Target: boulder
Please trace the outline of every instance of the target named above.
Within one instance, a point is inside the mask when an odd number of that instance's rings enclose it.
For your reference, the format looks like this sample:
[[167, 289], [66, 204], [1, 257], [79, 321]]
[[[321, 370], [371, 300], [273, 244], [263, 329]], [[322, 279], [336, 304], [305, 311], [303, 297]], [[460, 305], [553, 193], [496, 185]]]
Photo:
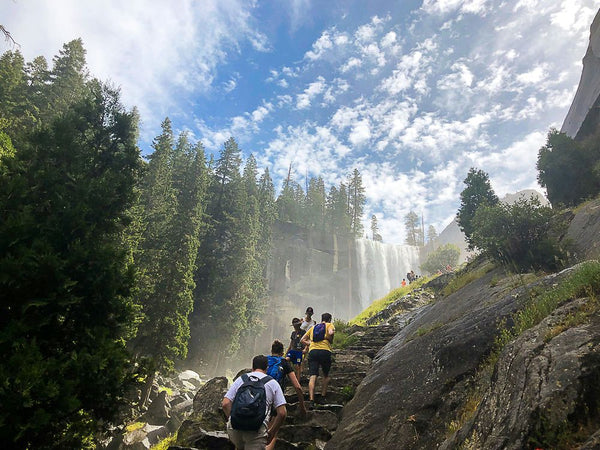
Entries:
[[226, 377], [217, 377], [208, 381], [199, 389], [194, 398], [193, 403], [193, 411], [190, 417], [184, 421], [179, 431], [177, 441], [177, 445], [186, 446], [194, 446], [195, 440], [205, 433], [212, 431], [221, 431], [226, 429], [225, 415], [221, 408], [223, 398], [228, 388], [228, 381]]
[[186, 370], [182, 372], [177, 377], [180, 382], [186, 382], [192, 384], [196, 389], [201, 387], [202, 385], [202, 381], [199, 375], [199, 374], [194, 371], [190, 370]]
[[[589, 310], [591, 299], [577, 299], [569, 302], [555, 311], [538, 325], [526, 331], [514, 341], [506, 346], [499, 358], [491, 384], [485, 393], [472, 421], [439, 448], [448, 450], [459, 447], [468, 440], [480, 448], [516, 450], [533, 446], [540, 448], [575, 448], [582, 429], [597, 430], [600, 426], [600, 412], [596, 401], [600, 396], [600, 318], [596, 315], [576, 326], [564, 327], [579, 312]], [[599, 448], [590, 445], [599, 438], [592, 436], [588, 442], [588, 448]]]
[[142, 415], [141, 420], [146, 422], [152, 425], [164, 425], [169, 420], [170, 416], [170, 406], [169, 402], [167, 398], [168, 395], [166, 391], [161, 391], [155, 399], [150, 404], [147, 411]]

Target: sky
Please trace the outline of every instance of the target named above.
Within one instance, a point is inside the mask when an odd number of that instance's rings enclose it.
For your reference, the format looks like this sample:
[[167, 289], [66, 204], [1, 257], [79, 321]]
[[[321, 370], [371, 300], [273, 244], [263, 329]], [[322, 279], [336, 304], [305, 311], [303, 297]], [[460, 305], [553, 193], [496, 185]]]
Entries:
[[[3, 0], [0, 4], [0, 23], [12, 34], [27, 62], [42, 54], [50, 63], [65, 42], [82, 37], [91, 75], [120, 87], [125, 106], [138, 108], [141, 116], [140, 149], [147, 155], [165, 117], [170, 118], [177, 133], [187, 131], [193, 139], [201, 141], [209, 153], [217, 154], [228, 137], [235, 137], [246, 158], [253, 153], [261, 170], [268, 167], [278, 191], [291, 165], [294, 179], [304, 187], [307, 177], [323, 176], [327, 188], [346, 180], [353, 168], [360, 170], [366, 190], [365, 229], [369, 231], [371, 215], [376, 215], [384, 242], [404, 243], [404, 217], [412, 209], [440, 232], [455, 217], [468, 168], [476, 167], [487, 172], [498, 196], [524, 189], [537, 189], [535, 162], [550, 127], [560, 128], [574, 96], [582, 70], [582, 62], [589, 40], [589, 28], [600, 4], [593, 0], [174, 0]], [[1, 51], [13, 49], [9, 42], [0, 42]]]

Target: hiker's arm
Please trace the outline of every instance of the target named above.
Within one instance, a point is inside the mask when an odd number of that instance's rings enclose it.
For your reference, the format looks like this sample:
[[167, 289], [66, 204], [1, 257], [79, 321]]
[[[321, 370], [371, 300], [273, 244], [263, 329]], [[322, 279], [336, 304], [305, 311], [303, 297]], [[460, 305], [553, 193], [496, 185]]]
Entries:
[[267, 446], [271, 442], [273, 438], [277, 433], [279, 429], [283, 423], [287, 415], [287, 410], [285, 404], [276, 407], [276, 415], [270, 423], [270, 426], [267, 431]]
[[308, 334], [306, 334], [302, 337], [301, 342], [301, 343], [305, 345], [305, 346], [309, 346], [310, 344], [310, 338]]
[[333, 343], [334, 338], [335, 328], [331, 327], [328, 327], [327, 331], [326, 329], [326, 339], [331, 343]]
[[297, 394], [300, 408], [302, 415], [306, 414], [306, 407], [304, 401], [304, 395], [300, 384], [298, 378], [297, 378], [295, 373], [293, 371], [287, 374], [294, 387]]
[[229, 419], [231, 412], [232, 406], [232, 402], [229, 398], [225, 397], [224, 396], [222, 403], [222, 410], [223, 410], [225, 414], [227, 419]]

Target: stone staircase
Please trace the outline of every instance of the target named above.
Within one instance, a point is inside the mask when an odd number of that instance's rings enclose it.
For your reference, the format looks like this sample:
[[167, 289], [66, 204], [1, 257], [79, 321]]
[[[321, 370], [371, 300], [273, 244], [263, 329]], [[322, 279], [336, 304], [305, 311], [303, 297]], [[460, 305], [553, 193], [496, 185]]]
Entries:
[[[344, 406], [352, 397], [356, 389], [366, 374], [376, 353], [400, 330], [398, 325], [383, 324], [369, 328], [354, 326], [346, 331], [356, 337], [356, 342], [344, 349], [335, 349], [334, 351], [330, 382], [325, 400], [320, 395], [322, 378], [318, 377], [315, 389], [315, 404], [312, 410], [308, 411], [305, 417], [300, 417], [297, 396], [292, 387], [286, 388], [286, 398], [288, 402], [288, 415], [285, 423], [280, 430], [275, 450], [302, 449], [322, 449], [335, 431], [342, 414]], [[301, 378], [301, 383], [307, 400], [308, 373], [306, 367]]]
[[[318, 377], [315, 389], [315, 405], [304, 417], [300, 415], [297, 395], [292, 386], [287, 386], [285, 394], [288, 404], [286, 421], [279, 431], [275, 449], [280, 450], [302, 449], [307, 450], [323, 449], [336, 430], [345, 405], [353, 397], [354, 393], [369, 369], [373, 358], [378, 352], [401, 328], [400, 324], [393, 322], [369, 327], [354, 326], [345, 331], [352, 335], [354, 342], [346, 348], [334, 350], [330, 381], [325, 399], [320, 397], [322, 377]], [[224, 423], [219, 422], [220, 402], [226, 389], [227, 379], [220, 377], [212, 380], [199, 390], [194, 399], [194, 416], [189, 420], [185, 421], [180, 429], [176, 446], [171, 446], [168, 450], [219, 449], [234, 449], [224, 431]], [[307, 364], [300, 380], [306, 399], [308, 399], [308, 370]]]

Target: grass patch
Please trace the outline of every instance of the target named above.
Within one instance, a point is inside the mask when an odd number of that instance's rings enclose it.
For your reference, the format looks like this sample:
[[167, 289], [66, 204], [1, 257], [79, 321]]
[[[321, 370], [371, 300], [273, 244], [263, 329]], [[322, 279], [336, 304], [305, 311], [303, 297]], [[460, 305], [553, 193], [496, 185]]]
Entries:
[[388, 306], [409, 293], [413, 290], [432, 280], [435, 276], [433, 277], [421, 277], [412, 283], [406, 286], [397, 288], [392, 290], [384, 297], [374, 301], [372, 304], [355, 317], [349, 321], [350, 325], [355, 324], [361, 326], [365, 326], [367, 325], [366, 321]]
[[350, 327], [350, 323], [340, 320], [334, 320], [334, 324], [335, 330], [334, 340], [332, 346], [334, 348], [341, 349], [346, 348], [354, 344], [358, 341], [358, 338], [349, 334], [347, 329]]
[[172, 396], [173, 394], [173, 389], [164, 386], [160, 386], [158, 392], [166, 391], [166, 392], [168, 396]]
[[176, 443], [177, 437], [177, 433], [174, 433], [174, 434], [170, 436], [156, 444], [156, 445], [152, 446], [150, 450], [167, 450], [170, 446], [174, 446]]
[[146, 422], [134, 422], [126, 426], [126, 430], [127, 432], [131, 432], [142, 428], [146, 425]]
[[443, 324], [439, 322], [437, 322], [428, 327], [420, 327], [415, 333], [415, 335], [419, 337], [428, 334], [437, 329], [440, 328]]
[[469, 271], [459, 274], [446, 285], [442, 291], [443, 295], [447, 296], [457, 291], [468, 284], [482, 277], [496, 267], [492, 262], [487, 262], [481, 267], [475, 270]]
[[[549, 315], [564, 301], [581, 297], [589, 297], [595, 300], [600, 291], [600, 261], [587, 261], [576, 268], [565, 280], [550, 289], [534, 290], [530, 293], [530, 300], [525, 307], [513, 315], [514, 326], [508, 330], [505, 326], [501, 327], [500, 333], [496, 340], [495, 347], [498, 354], [506, 344], [522, 334], [526, 330], [538, 324]], [[572, 326], [579, 323], [587, 317], [591, 312], [582, 311], [579, 315], [575, 314], [573, 318], [566, 321], [564, 327], [570, 322]]]

